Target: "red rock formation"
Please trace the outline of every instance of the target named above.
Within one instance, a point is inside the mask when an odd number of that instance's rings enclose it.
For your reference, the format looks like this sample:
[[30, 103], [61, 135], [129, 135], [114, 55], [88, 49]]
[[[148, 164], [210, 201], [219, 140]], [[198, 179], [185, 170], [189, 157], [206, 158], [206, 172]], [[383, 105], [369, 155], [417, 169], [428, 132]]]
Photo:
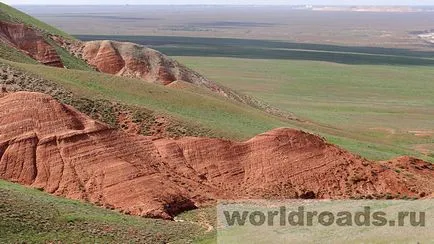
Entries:
[[141, 137], [134, 137], [110, 129], [106, 126], [90, 119], [79, 113], [74, 109], [59, 103], [47, 95], [20, 92], [3, 96], [0, 101], [0, 177], [6, 179], [44, 189], [47, 192], [75, 199], [81, 199], [111, 207], [116, 207], [132, 214], [170, 218], [168, 214], [195, 207], [193, 203], [189, 200], [186, 187], [179, 186], [175, 181], [177, 177], [170, 172], [160, 158], [151, 138]]
[[[281, 128], [257, 136], [245, 142], [239, 143], [217, 139], [197, 138], [184, 138], [177, 141], [162, 139], [155, 142], [163, 159], [170, 161], [176, 160], [177, 170], [187, 171], [187, 168], [181, 169], [183, 165], [187, 165], [195, 170], [197, 174], [226, 193], [230, 193], [239, 197], [249, 196], [254, 197], [264, 197], [262, 196], [289, 198], [340, 198], [361, 197], [389, 193], [393, 195], [397, 193], [408, 196], [418, 196], [425, 191], [432, 192], [433, 186], [434, 169], [432, 165], [424, 161], [411, 158], [399, 162], [409, 167], [409, 171], [414, 175], [410, 178], [395, 171], [396, 166], [383, 163], [371, 162], [325, 142], [321, 137], [293, 129]], [[415, 161], [420, 164], [417, 168], [412, 165]]]
[[86, 49], [85, 57], [93, 57], [88, 59], [89, 64], [96, 67], [100, 71], [106, 73], [112, 74], [116, 74], [124, 68], [125, 63], [122, 57], [119, 53], [113, 46], [111, 42], [102, 42], [98, 49]]
[[81, 56], [86, 62], [95, 67], [102, 72], [133, 78], [139, 78], [149, 82], [159, 83], [165, 85], [169, 84], [177, 80], [181, 80], [198, 85], [202, 85], [214, 91], [224, 93], [218, 85], [204, 78], [198, 74], [157, 51], [143, 46], [132, 43], [119, 42], [104, 40], [106, 41], [94, 41], [83, 43], [81, 47], [75, 47], [74, 50], [80, 50]]
[[395, 196], [398, 192], [409, 197], [420, 197], [432, 195], [434, 171], [431, 164], [411, 158], [397, 159], [399, 169], [411, 171], [411, 176], [395, 171], [394, 161], [377, 163], [365, 160], [325, 142], [322, 138], [301, 131], [281, 128], [257, 136], [245, 142], [233, 142], [228, 140], [189, 137], [175, 140], [130, 135], [110, 129], [105, 125], [91, 119], [72, 108], [59, 103], [49, 96], [37, 93], [19, 92], [0, 96], [0, 178], [40, 188], [47, 192], [75, 199], [81, 199], [133, 214], [152, 217], [169, 218], [184, 210], [211, 203], [217, 199], [236, 198], [347, 198], [389, 193]]
[[22, 24], [11, 23], [0, 21], [0, 41], [17, 49], [25, 53], [34, 59], [46, 65], [57, 67], [64, 67], [60, 58], [56, 51], [50, 44], [46, 42], [41, 34], [37, 31], [33, 29]]
[[[59, 36], [51, 35], [51, 39], [75, 56], [82, 59], [101, 72], [132, 78], [138, 78], [148, 82], [156, 83], [164, 85], [170, 85], [176, 81], [182, 81], [207, 89], [220, 95], [262, 110], [273, 115], [289, 119], [294, 119], [298, 120], [293, 114], [281, 111], [251, 97], [246, 95], [240, 94], [213, 81], [186, 67], [165, 55], [157, 51], [138, 44], [123, 42], [109, 41], [111, 40], [85, 42], [66, 40]], [[174, 85], [174, 89], [180, 86]]]

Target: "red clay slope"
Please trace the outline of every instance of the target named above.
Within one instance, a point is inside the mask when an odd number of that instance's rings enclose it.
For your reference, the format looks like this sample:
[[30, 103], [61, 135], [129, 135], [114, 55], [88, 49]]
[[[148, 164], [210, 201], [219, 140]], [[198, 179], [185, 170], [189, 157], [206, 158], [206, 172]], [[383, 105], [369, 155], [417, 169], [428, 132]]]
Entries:
[[167, 56], [157, 51], [138, 44], [127, 42], [120, 42], [107, 40], [86, 42], [66, 40], [59, 36], [53, 36], [49, 37], [59, 45], [76, 57], [82, 59], [88, 64], [93, 67], [98, 71], [114, 75], [141, 79], [147, 82], [155, 83], [169, 86], [175, 88], [186, 88], [185, 85], [192, 84], [204, 88], [220, 95], [231, 99], [265, 111], [268, 113], [289, 119], [296, 119], [293, 114], [281, 111], [251, 97], [246, 95], [240, 94], [215, 82], [210, 80]]
[[57, 67], [64, 67], [60, 58], [56, 51], [50, 44], [46, 42], [41, 34], [37, 31], [23, 24], [19, 24], [0, 21], [0, 42], [2, 42], [25, 53], [34, 59], [46, 65]]
[[378, 163], [365, 160], [325, 142], [322, 138], [301, 131], [281, 128], [257, 136], [245, 142], [235, 142], [218, 139], [198, 138], [186, 138], [175, 140], [129, 135], [114, 130], [81, 114], [73, 108], [61, 104], [49, 96], [38, 93], [19, 92], [1, 95], [0, 100], [0, 178], [40, 188], [47, 192], [75, 199], [81, 199], [107, 207], [119, 209], [127, 213], [151, 217], [170, 218], [182, 211], [211, 203], [218, 199], [241, 198], [336, 198], [393, 196], [422, 197], [431, 195], [434, 188], [434, 171], [431, 164], [411, 158], [401, 158], [391, 162]]
[[159, 83], [165, 85], [169, 84], [177, 80], [181, 80], [198, 85], [203, 85], [215, 92], [225, 93], [217, 84], [206, 79], [195, 72], [187, 68], [163, 54], [155, 50], [139, 45], [133, 43], [104, 40], [105, 41], [92, 41], [83, 43], [80, 48], [81, 56], [86, 62], [95, 67], [100, 71], [106, 73], [135, 78], [139, 78], [149, 82]]

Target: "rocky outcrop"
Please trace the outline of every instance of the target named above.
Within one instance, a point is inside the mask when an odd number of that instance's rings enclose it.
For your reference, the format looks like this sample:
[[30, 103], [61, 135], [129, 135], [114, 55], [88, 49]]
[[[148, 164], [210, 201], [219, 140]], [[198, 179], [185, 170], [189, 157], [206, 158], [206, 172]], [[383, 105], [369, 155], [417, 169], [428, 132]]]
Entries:
[[[60, 104], [49, 96], [38, 93], [17, 92], [1, 97], [0, 103], [0, 178], [40, 188], [50, 193], [76, 199], [81, 199], [106, 206], [110, 208], [118, 208], [127, 213], [152, 217], [170, 218], [174, 213], [195, 207], [194, 203], [187, 198], [188, 194], [187, 186], [180, 186], [176, 182], [180, 177], [170, 171], [160, 158], [151, 138], [131, 136], [108, 128], [108, 127], [81, 114], [71, 107]], [[197, 184], [189, 187], [197, 188]]]
[[115, 75], [141, 79], [147, 82], [151, 82], [170, 86], [176, 88], [184, 88], [187, 86], [171, 85], [175, 82], [180, 81], [202, 87], [227, 98], [262, 110], [274, 115], [288, 119], [297, 119], [293, 114], [282, 111], [249, 96], [238, 93], [215, 82], [210, 80], [161, 53], [155, 50], [139, 45], [133, 43], [109, 41], [99, 41], [83, 42], [48, 33], [42, 33], [32, 27], [22, 24], [0, 21], [0, 42], [5, 44], [10, 47], [18, 50], [45, 65], [64, 68], [62, 61], [55, 48], [63, 48], [71, 54], [73, 58], [83, 59], [89, 65], [102, 72]]
[[[133, 78], [138, 78], [150, 82], [166, 85], [170, 85], [174, 82], [181, 81], [205, 88], [220, 95], [231, 99], [265, 111], [271, 114], [290, 119], [296, 119], [293, 114], [281, 111], [251, 97], [246, 95], [240, 94], [213, 81], [188, 68], [165, 55], [157, 51], [138, 44], [105, 40], [101, 41], [93, 41], [81, 43], [69, 43], [58, 37], [52, 37], [56, 41], [70, 52], [83, 59], [89, 64], [102, 72]], [[170, 87], [179, 87], [175, 85]]]
[[127, 213], [150, 217], [171, 218], [179, 212], [212, 203], [217, 199], [250, 198], [379, 198], [388, 196], [399, 197], [423, 197], [432, 195], [434, 171], [431, 164], [411, 158], [397, 159], [398, 165], [392, 162], [371, 162], [325, 142], [323, 138], [304, 132], [283, 127], [257, 136], [245, 142], [236, 142], [218, 139], [187, 137], [176, 140], [130, 135], [111, 129], [105, 125], [82, 114], [73, 108], [59, 103], [50, 96], [38, 93], [18, 92], [0, 94], [0, 178], [39, 188], [50, 193], [75, 199], [81, 199], [110, 208], [115, 208]]
[[64, 67], [61, 60], [54, 47], [53, 47], [46, 41], [41, 33], [34, 29], [23, 24], [12, 23], [0, 21], [0, 42], [23, 52], [34, 59], [46, 65], [57, 67]]
[[418, 197], [425, 195], [426, 191], [432, 192], [434, 171], [434, 167], [429, 163], [414, 158], [406, 157], [393, 160], [402, 164], [396, 165], [385, 162], [372, 162], [350, 153], [326, 142], [323, 138], [302, 131], [285, 128], [280, 128], [259, 135], [245, 142], [236, 142], [205, 138], [185, 138], [174, 141], [165, 139], [154, 141], [164, 159], [171, 161], [176, 161], [177, 169], [183, 171], [188, 169], [180, 169], [181, 165], [187, 165], [195, 170], [197, 174], [223, 191], [237, 197], [306, 198], [377, 198], [384, 194]]
[[183, 80], [190, 83], [198, 85], [202, 85], [207, 87], [214, 91], [218, 91], [222, 90], [217, 85], [159, 52], [155, 50], [139, 45], [132, 43], [105, 40], [103, 41], [92, 41], [83, 43], [81, 49], [81, 55], [83, 59], [100, 71], [106, 73], [129, 77], [138, 78], [151, 82], [159, 83], [165, 85], [169, 84], [177, 80]]

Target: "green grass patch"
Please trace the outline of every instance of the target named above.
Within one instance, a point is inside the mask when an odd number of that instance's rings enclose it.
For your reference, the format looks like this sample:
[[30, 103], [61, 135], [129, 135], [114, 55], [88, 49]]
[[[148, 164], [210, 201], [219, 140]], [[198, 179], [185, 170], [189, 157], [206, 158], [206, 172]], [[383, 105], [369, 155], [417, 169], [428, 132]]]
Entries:
[[26, 24], [34, 27], [47, 33], [48, 33], [61, 36], [67, 39], [75, 39], [75, 38], [64, 32], [45, 23], [35, 18], [20, 11], [5, 4], [0, 2], [0, 20]]
[[0, 243], [7, 243], [117, 243], [185, 243], [204, 238], [206, 229], [198, 224], [187, 222], [179, 222], [149, 219], [133, 216], [124, 215], [115, 211], [106, 210], [87, 203], [63, 198], [50, 195], [41, 191], [0, 180]]
[[174, 36], [134, 36], [112, 35], [78, 35], [77, 38], [84, 40], [106, 40], [106, 39], [139, 43], [154, 48], [171, 56], [225, 57], [230, 57], [252, 59], [304, 60], [335, 62], [345, 64], [366, 64], [413, 65], [423, 65], [430, 66], [434, 65], [434, 52], [427, 52], [396, 48], [362, 47], [364, 46], [342, 46], [321, 44], [301, 43], [282, 41], [221, 38], [188, 37]]
[[[321, 84], [306, 81], [295, 76], [287, 76], [293, 84], [285, 84], [286, 76], [282, 75], [286, 70], [275, 73], [271, 61], [254, 61], [257, 65], [247, 66], [248, 60], [209, 60], [199, 58], [200, 65], [198, 69], [211, 78], [237, 90], [257, 97], [283, 110], [301, 112], [303, 118], [313, 121], [313, 124], [279, 119], [247, 106], [205, 91], [199, 92], [195, 89], [181, 89], [169, 88], [135, 79], [131, 79], [93, 72], [61, 69], [43, 66], [7, 62], [11, 65], [58, 84], [81, 97], [95, 99], [102, 99], [142, 108], [172, 117], [189, 128], [205, 128], [210, 130], [206, 135], [231, 139], [243, 140], [278, 127], [287, 127], [298, 128], [322, 135], [330, 141], [352, 152], [372, 160], [384, 160], [403, 155], [410, 155], [434, 162], [434, 158], [414, 150], [413, 146], [422, 143], [430, 143], [432, 138], [420, 138], [406, 132], [392, 135], [388, 132], [372, 130], [370, 123], [384, 123], [384, 120], [371, 119], [365, 115], [369, 113], [369, 107], [360, 106], [360, 103], [341, 102], [341, 96], [321, 96]], [[383, 111], [384, 116], [395, 116], [400, 114], [399, 106], [395, 106], [396, 112], [387, 106], [371, 105], [374, 110]], [[366, 99], [366, 104], [370, 102], [361, 89], [358, 94], [353, 92], [344, 99], [355, 100]], [[416, 116], [409, 124], [417, 124], [421, 129], [425, 125], [429, 126], [432, 121], [423, 119], [424, 123], [419, 123], [420, 116]], [[429, 104], [430, 100], [420, 96], [413, 96], [416, 105], [422, 101]], [[391, 118], [387, 125], [399, 126], [403, 121]], [[265, 81], [269, 75], [268, 83], [261, 80], [261, 72], [270, 67], [270, 72], [262, 74]], [[309, 96], [308, 90], [318, 94], [307, 99], [303, 95]], [[364, 119], [347, 118], [351, 115], [365, 116]], [[206, 65], [210, 65], [214, 74], [205, 69]], [[397, 97], [391, 100], [396, 102], [403, 98]], [[318, 106], [325, 107], [319, 111], [314, 109]], [[192, 67], [191, 57], [186, 63]], [[344, 89], [337, 87], [328, 91]], [[222, 66], [232, 66], [225, 70]], [[345, 107], [355, 105], [355, 109]], [[238, 71], [238, 76], [231, 76]], [[429, 94], [421, 89], [422, 94]], [[428, 118], [430, 114], [422, 114]], [[345, 84], [341, 80], [339, 85]], [[353, 89], [351, 85], [347, 90]], [[324, 65], [315, 63], [312, 65]], [[407, 95], [403, 93], [397, 96]]]
[[79, 70], [92, 71], [93, 69], [83, 60], [74, 56], [67, 51], [63, 48], [57, 45], [55, 42], [48, 38], [45, 38], [47, 41], [49, 43], [54, 47], [57, 53], [60, 57], [64, 66], [68, 69], [74, 69]]
[[1, 58], [12, 61], [16, 62], [34, 64], [38, 64], [38, 62], [27, 55], [13, 48], [7, 46], [3, 43], [0, 43], [0, 54]]
[[266, 60], [227, 58], [188, 57], [176, 57], [177, 60], [200, 72], [209, 78], [233, 89], [260, 99], [282, 110], [294, 113], [298, 117], [313, 122], [312, 124], [299, 124], [300, 127], [325, 136], [330, 141], [370, 159], [385, 159], [399, 155], [407, 155], [416, 156], [434, 163], [433, 153], [422, 153], [414, 149], [419, 145], [434, 145], [434, 134], [423, 136], [417, 136], [418, 131], [432, 132], [434, 127], [434, 84], [431, 79], [434, 75], [434, 70], [426, 66], [364, 65], [347, 65], [325, 62], [281, 60]]
[[[57, 35], [67, 39], [75, 39], [64, 32], [57, 29], [28, 15], [5, 4], [0, 3], [0, 20], [18, 23], [22, 23], [42, 31], [45, 35], [50, 34]], [[60, 57], [62, 61], [66, 68], [70, 69], [87, 70], [93, 70], [87, 63], [80, 59], [73, 56], [67, 51], [58, 45], [53, 41], [46, 36], [46, 41], [50, 43], [55, 49], [57, 53]], [[29, 63], [34, 64], [38, 62], [19, 51], [9, 47], [4, 44], [0, 43], [0, 56], [4, 59], [16, 62]]]
[[55, 68], [44, 66], [23, 64], [7, 62], [9, 64], [30, 73], [51, 81], [60, 85], [80, 96], [95, 99], [102, 99], [120, 102], [127, 105], [142, 107], [155, 112], [168, 115], [176, 119], [185, 123], [211, 129], [216, 136], [234, 139], [247, 139], [255, 135], [272, 129], [278, 127], [291, 126], [289, 123], [273, 117], [263, 112], [243, 104], [234, 102], [230, 100], [204, 91], [200, 92], [188, 89], [167, 88], [160, 85], [153, 84], [140, 80], [114, 76], [95, 72], [90, 72]]

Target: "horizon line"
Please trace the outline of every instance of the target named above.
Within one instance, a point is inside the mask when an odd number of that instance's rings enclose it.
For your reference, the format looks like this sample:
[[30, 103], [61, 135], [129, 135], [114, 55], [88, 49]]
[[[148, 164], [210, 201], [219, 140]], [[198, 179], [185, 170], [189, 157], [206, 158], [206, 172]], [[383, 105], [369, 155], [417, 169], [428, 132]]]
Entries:
[[426, 5], [422, 4], [416, 4], [412, 5], [406, 4], [396, 4], [392, 5], [388, 4], [380, 4], [376, 5], [368, 4], [343, 4], [339, 5], [331, 4], [218, 4], [220, 3], [212, 4], [202, 4], [198, 3], [182, 4], [173, 4], [169, 3], [153, 4], [97, 4], [40, 4], [37, 3], [33, 4], [10, 4], [10, 6], [165, 6], [169, 5], [174, 6], [311, 6], [315, 7], [316, 6], [339, 7], [357, 7], [361, 6], [366, 7], [422, 7], [434, 7], [434, 4], [430, 4]]

